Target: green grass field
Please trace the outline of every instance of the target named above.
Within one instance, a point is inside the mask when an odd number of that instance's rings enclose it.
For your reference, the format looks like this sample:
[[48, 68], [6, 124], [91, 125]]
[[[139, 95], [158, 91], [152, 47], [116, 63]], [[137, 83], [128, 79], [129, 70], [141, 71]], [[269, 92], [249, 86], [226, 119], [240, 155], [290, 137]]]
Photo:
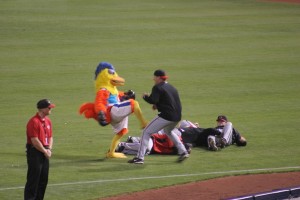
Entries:
[[[122, 0], [100, 1], [93, 0], [83, 1], [68, 1], [52, 0], [48, 1], [26, 0], [7, 1], [1, 0], [0, 5], [0, 78], [1, 90], [0, 103], [1, 107], [0, 126], [0, 200], [23, 199], [23, 188], [25, 184], [27, 168], [25, 153], [25, 129], [27, 121], [36, 111], [36, 102], [42, 98], [50, 98], [57, 106], [53, 111], [51, 117], [54, 127], [54, 146], [48, 186], [45, 199], [63, 200], [68, 199], [84, 200], [101, 198], [113, 195], [224, 176], [253, 173], [265, 173], [300, 170], [300, 136], [299, 131], [300, 109], [300, 4], [273, 3], [253, 0], [189, 0], [185, 1], [173, 0], [161, 1], [157, 0], [137, 1]], [[144, 91], [149, 93], [153, 84], [152, 74], [156, 68], [164, 68], [170, 77], [169, 82], [179, 89], [183, 106], [183, 118], [199, 122], [202, 127], [214, 127], [217, 114], [226, 114], [236, 127], [248, 140], [248, 146], [244, 148], [230, 147], [219, 152], [211, 152], [198, 148], [193, 149], [191, 157], [183, 164], [175, 163], [177, 156], [148, 156], [144, 165], [129, 165], [126, 159], [104, 159], [104, 154], [108, 148], [113, 135], [110, 127], [101, 127], [94, 121], [85, 119], [78, 115], [78, 109], [82, 102], [93, 101], [94, 97], [93, 77], [95, 68], [100, 61], [108, 61], [114, 65], [119, 75], [126, 79], [126, 84], [118, 90], [132, 89], [136, 91], [138, 100], [147, 120], [152, 119], [156, 114], [140, 97]], [[130, 131], [129, 135], [137, 136], [141, 134], [137, 120], [131, 115], [129, 125]]]

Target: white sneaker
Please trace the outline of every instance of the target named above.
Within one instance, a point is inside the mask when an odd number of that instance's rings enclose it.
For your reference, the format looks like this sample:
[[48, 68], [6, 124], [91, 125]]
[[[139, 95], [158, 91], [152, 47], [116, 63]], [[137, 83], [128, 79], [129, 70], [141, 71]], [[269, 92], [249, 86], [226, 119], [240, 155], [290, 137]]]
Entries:
[[210, 150], [215, 151], [219, 150], [218, 149], [218, 146], [217, 148], [215, 141], [211, 138], [209, 138], [208, 141], [208, 145]]

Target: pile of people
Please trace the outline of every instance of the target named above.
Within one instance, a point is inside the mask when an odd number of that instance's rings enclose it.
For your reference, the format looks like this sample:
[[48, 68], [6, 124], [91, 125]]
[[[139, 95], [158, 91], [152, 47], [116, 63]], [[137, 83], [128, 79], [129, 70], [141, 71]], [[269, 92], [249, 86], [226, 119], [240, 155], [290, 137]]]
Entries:
[[[231, 145], [244, 146], [248, 145], [246, 139], [235, 129], [230, 121], [228, 121], [227, 117], [223, 115], [219, 115], [216, 120], [217, 126], [213, 128], [203, 128], [199, 127], [198, 123], [193, 123], [187, 120], [182, 120], [177, 127], [173, 130], [180, 139], [186, 149], [189, 154], [193, 147], [203, 147], [214, 152]], [[147, 155], [152, 154], [178, 154], [177, 149], [173, 143], [163, 131], [163, 129], [151, 135], [145, 154]], [[140, 137], [134, 137], [128, 136], [126, 142], [120, 142], [117, 147], [116, 152], [121, 152], [125, 154], [132, 155], [136, 155], [140, 147], [141, 140]]]

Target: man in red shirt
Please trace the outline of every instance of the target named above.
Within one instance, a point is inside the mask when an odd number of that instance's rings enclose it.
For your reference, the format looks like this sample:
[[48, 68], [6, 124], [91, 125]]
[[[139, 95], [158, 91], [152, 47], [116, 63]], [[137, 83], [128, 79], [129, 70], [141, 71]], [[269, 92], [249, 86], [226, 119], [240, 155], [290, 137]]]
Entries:
[[51, 114], [51, 109], [56, 106], [47, 99], [41, 99], [37, 104], [38, 113], [34, 116], [28, 121], [27, 126], [26, 135], [27, 133], [27, 142], [26, 146], [28, 171], [27, 172], [27, 181], [25, 186], [24, 195], [24, 200], [43, 200], [48, 181], [49, 167], [49, 160], [52, 154], [51, 150], [53, 144], [52, 129], [52, 125], [51, 121], [47, 116]]

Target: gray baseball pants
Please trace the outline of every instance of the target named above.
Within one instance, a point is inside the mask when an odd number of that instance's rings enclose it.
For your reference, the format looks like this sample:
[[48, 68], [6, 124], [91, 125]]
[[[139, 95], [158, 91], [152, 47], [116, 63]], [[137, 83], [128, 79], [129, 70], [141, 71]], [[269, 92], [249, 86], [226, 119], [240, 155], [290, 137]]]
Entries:
[[[233, 126], [231, 122], [227, 122], [222, 131], [220, 132], [222, 132], [220, 136], [219, 137], [211, 136], [208, 137], [208, 141], [209, 139], [213, 139], [214, 140], [216, 145], [218, 146], [221, 142], [222, 139], [225, 139], [226, 143], [226, 147], [227, 146], [232, 144], [232, 142]], [[209, 146], [209, 143], [208, 144]]]
[[143, 131], [141, 138], [141, 145], [138, 152], [136, 157], [144, 160], [144, 156], [151, 136], [152, 134], [157, 133], [161, 130], [168, 136], [177, 148], [179, 154], [187, 153], [187, 152], [183, 144], [180, 140], [178, 135], [177, 135], [173, 129], [175, 128], [178, 123], [179, 122], [174, 122], [166, 120], [158, 116], [157, 116], [147, 125]]

